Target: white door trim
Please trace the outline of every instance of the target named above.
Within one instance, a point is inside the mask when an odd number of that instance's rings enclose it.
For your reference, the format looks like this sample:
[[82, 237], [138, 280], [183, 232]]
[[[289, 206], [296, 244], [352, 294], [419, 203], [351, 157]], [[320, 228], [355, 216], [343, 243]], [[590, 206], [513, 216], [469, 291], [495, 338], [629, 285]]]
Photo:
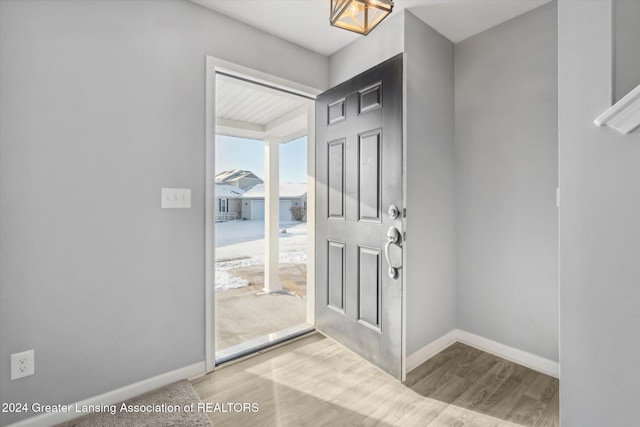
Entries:
[[[215, 280], [215, 273], [212, 261], [215, 257], [215, 237], [214, 233], [215, 205], [214, 185], [215, 175], [215, 152], [216, 106], [215, 102], [216, 72], [220, 72], [253, 82], [314, 99], [322, 90], [314, 88], [289, 80], [207, 55], [205, 75], [206, 82], [205, 117], [205, 338], [205, 352], [206, 372], [212, 372], [215, 367], [215, 296], [214, 292]], [[308, 118], [309, 117], [307, 157], [308, 170], [307, 215], [308, 231], [307, 260], [307, 323], [315, 324], [314, 304], [315, 276], [315, 102], [310, 102]]]

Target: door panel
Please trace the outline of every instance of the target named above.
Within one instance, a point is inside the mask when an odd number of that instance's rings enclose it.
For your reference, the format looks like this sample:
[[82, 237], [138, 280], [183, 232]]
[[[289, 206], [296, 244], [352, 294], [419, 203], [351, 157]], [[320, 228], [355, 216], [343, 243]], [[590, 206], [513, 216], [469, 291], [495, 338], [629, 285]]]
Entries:
[[380, 317], [381, 305], [380, 296], [381, 274], [381, 253], [378, 249], [362, 247], [360, 245], [359, 249], [358, 268], [359, 272], [358, 279], [358, 294], [359, 320], [376, 329], [380, 330]]
[[380, 196], [381, 190], [380, 156], [381, 134], [381, 129], [375, 130], [358, 135], [358, 171], [359, 169], [358, 184], [359, 221], [369, 221], [380, 222], [381, 218]]
[[345, 247], [344, 243], [328, 241], [328, 306], [344, 312], [344, 281]]
[[345, 191], [344, 190], [344, 149], [345, 139], [338, 140], [328, 143], [328, 175], [329, 189], [328, 212], [330, 218], [344, 218]]
[[402, 203], [402, 56], [399, 55], [322, 94], [317, 98], [316, 113], [316, 196], [317, 201], [316, 236], [316, 328], [346, 346], [397, 378], [402, 378], [402, 272], [400, 268], [392, 278], [388, 273], [389, 267], [385, 250], [390, 250], [390, 260], [397, 268], [401, 260], [401, 242], [387, 245], [387, 231], [394, 227], [402, 234], [402, 217], [391, 218], [386, 212], [392, 204], [401, 209]]

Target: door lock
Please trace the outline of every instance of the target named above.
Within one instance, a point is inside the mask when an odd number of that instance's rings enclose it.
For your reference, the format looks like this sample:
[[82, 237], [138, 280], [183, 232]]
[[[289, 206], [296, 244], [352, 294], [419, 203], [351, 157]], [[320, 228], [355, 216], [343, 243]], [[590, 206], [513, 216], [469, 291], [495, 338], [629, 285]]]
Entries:
[[400, 211], [398, 207], [395, 205], [393, 204], [389, 206], [388, 211], [387, 213], [390, 219], [395, 219], [399, 217]]

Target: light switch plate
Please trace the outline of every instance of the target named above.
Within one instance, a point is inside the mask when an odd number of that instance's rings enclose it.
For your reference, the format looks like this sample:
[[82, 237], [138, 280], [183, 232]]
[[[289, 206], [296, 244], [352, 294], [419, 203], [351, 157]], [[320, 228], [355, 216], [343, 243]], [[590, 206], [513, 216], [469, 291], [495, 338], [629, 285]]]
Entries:
[[161, 188], [161, 208], [191, 208], [191, 189], [173, 188]]

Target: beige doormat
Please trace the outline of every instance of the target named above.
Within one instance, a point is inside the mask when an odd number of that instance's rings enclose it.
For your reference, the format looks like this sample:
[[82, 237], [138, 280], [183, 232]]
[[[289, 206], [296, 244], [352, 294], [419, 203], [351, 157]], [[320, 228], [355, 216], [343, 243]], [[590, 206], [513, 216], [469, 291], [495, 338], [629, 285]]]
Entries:
[[[114, 405], [103, 405], [100, 412], [94, 411], [92, 413], [58, 425], [55, 427], [111, 427], [116, 426], [139, 427], [174, 426], [179, 427], [211, 427], [208, 415], [197, 406], [202, 403], [198, 395], [193, 388], [190, 382], [183, 380]], [[93, 409], [87, 407], [87, 411]]]

